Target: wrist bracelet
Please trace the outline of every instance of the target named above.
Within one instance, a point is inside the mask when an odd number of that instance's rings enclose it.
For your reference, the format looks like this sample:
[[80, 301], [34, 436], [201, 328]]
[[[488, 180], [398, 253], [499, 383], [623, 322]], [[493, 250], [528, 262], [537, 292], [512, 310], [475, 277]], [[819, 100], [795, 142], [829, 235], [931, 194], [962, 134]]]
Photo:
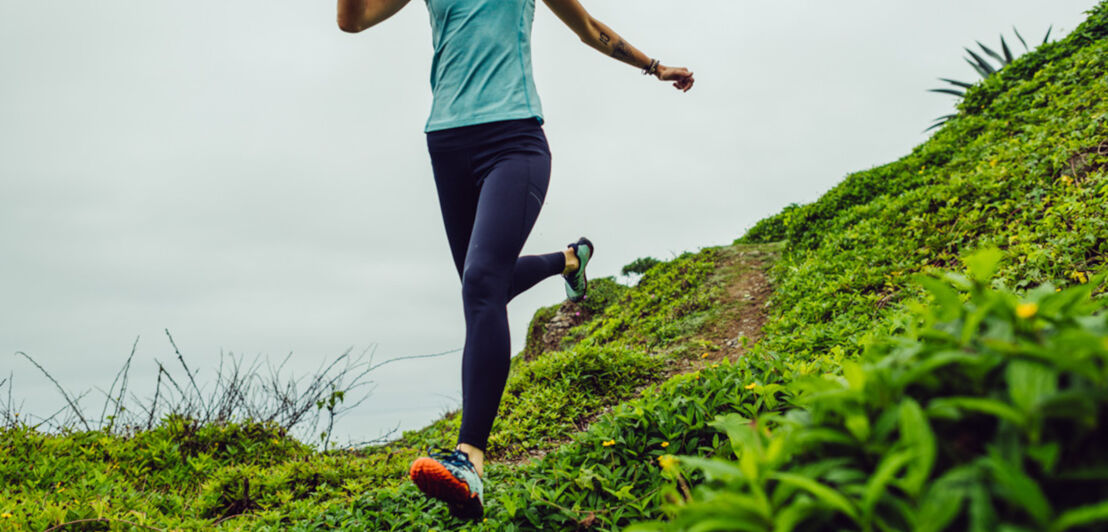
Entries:
[[642, 71], [642, 75], [653, 75], [657, 73], [657, 70], [660, 65], [659, 60], [655, 59], [651, 59], [649, 66], [645, 67]]

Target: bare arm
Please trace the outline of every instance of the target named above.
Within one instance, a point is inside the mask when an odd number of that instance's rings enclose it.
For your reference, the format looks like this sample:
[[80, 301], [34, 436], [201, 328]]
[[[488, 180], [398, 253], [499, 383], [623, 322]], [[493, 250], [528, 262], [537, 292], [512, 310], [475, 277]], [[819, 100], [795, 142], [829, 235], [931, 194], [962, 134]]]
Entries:
[[[586, 44], [601, 52], [625, 63], [644, 69], [650, 66], [652, 59], [625, 41], [608, 26], [592, 17], [577, 0], [544, 0], [548, 7]], [[673, 81], [676, 88], [686, 92], [692, 88], [694, 82], [693, 73], [684, 68], [680, 68], [658, 65], [655, 76], [660, 80]]]
[[339, 28], [346, 32], [355, 33], [360, 32], [388, 19], [406, 5], [411, 0], [338, 0], [337, 11], [337, 20]]

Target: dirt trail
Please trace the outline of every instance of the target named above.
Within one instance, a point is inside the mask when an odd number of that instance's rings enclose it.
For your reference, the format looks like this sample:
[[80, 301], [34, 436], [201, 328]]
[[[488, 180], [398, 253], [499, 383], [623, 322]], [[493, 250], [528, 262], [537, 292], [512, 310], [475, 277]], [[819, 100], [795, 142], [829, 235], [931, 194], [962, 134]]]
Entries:
[[[719, 348], [707, 351], [705, 356], [673, 360], [656, 382], [661, 382], [677, 374], [692, 372], [717, 363], [724, 358], [735, 361], [762, 338], [762, 329], [767, 317], [768, 300], [773, 290], [767, 272], [779, 256], [779, 249], [773, 245], [734, 245], [721, 249], [716, 264], [716, 271], [707, 282], [722, 288], [722, 297], [714, 303], [722, 312], [721, 317], [708, 325], [692, 339], [705, 341]], [[544, 344], [557, 345], [566, 330], [580, 321], [567, 319], [561, 310], [544, 327]], [[550, 451], [568, 443], [569, 439], [551, 442], [539, 449], [532, 450], [524, 456], [513, 459], [493, 458], [502, 463], [520, 465], [541, 458]], [[602, 415], [610, 411], [609, 407], [577, 423], [577, 430], [583, 432]]]

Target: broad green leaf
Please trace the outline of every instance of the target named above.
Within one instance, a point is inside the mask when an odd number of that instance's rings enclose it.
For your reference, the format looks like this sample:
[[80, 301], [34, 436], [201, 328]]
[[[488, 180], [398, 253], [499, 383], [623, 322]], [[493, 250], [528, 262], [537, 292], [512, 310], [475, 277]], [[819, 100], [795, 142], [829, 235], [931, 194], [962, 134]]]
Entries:
[[1050, 442], [1037, 445], [1031, 445], [1026, 448], [1027, 455], [1038, 463], [1043, 470], [1052, 474], [1060, 454], [1060, 447], [1057, 441], [1050, 441]]
[[1108, 500], [1093, 504], [1069, 510], [1063, 513], [1051, 524], [1050, 529], [1053, 532], [1060, 532], [1075, 527], [1088, 525], [1096, 523], [1108, 523]]
[[902, 486], [913, 498], [919, 494], [930, 476], [937, 453], [935, 436], [931, 428], [929, 420], [919, 405], [912, 398], [905, 398], [900, 405], [899, 428], [902, 440], [907, 445], [914, 451], [914, 461], [909, 464]]
[[997, 400], [975, 397], [951, 397], [936, 399], [930, 402], [927, 409], [929, 414], [933, 409], [939, 411], [952, 407], [957, 409], [971, 411], [991, 415], [1008, 421], [1022, 427], [1026, 421], [1023, 414], [1004, 403]]
[[799, 500], [778, 511], [774, 517], [774, 532], [791, 532], [809, 516], [819, 506], [808, 500]]
[[[990, 301], [968, 313], [964, 321], [961, 334], [961, 340], [963, 344], [969, 344], [975, 336], [979, 336], [981, 334], [979, 330], [981, 325], [989, 316], [989, 314], [993, 312], [994, 302]], [[1010, 325], [1002, 334], [996, 334], [1000, 331], [995, 327], [987, 331], [993, 336], [1004, 336], [1008, 341], [1012, 337]], [[1006, 322], [1002, 325], [1008, 325]]]
[[858, 363], [851, 361], [847, 361], [842, 364], [843, 377], [845, 377], [851, 389], [860, 391], [864, 390], [866, 381], [866, 375], [864, 370]]
[[936, 532], [946, 529], [947, 525], [958, 515], [964, 502], [969, 495], [972, 486], [981, 482], [980, 474], [976, 466], [969, 465], [958, 467], [949, 471], [930, 485], [920, 505], [917, 522], [918, 532]]
[[688, 466], [705, 474], [705, 478], [710, 481], [714, 480], [729, 481], [739, 479], [752, 480], [740, 468], [736, 466], [730, 461], [718, 459], [703, 458], [695, 456], [679, 456], [680, 463]]
[[780, 436], [776, 436], [769, 441], [764, 458], [769, 465], [776, 468], [781, 462], [785, 461], [790, 453], [788, 439]]
[[972, 485], [968, 490], [969, 500], [969, 530], [972, 532], [995, 532], [997, 520], [996, 510], [993, 506], [989, 490], [980, 484]]
[[732, 445], [736, 452], [752, 444], [761, 447], [761, 441], [753, 431], [750, 426], [751, 420], [737, 414], [732, 413], [725, 416], [718, 416], [709, 425], [726, 433], [730, 440]]
[[854, 445], [855, 441], [848, 435], [835, 429], [818, 427], [814, 428], [804, 428], [796, 431], [793, 435], [793, 441], [799, 446], [803, 448], [809, 446], [819, 444], [830, 444], [845, 445], [849, 446]]
[[942, 351], [931, 355], [919, 362], [912, 364], [901, 374], [896, 378], [895, 385], [899, 388], [903, 388], [920, 380], [924, 376], [944, 366], [961, 362], [972, 363], [980, 361], [980, 357], [963, 351]]
[[1056, 371], [1039, 363], [1030, 361], [1017, 359], [1010, 362], [1006, 369], [1006, 375], [1009, 395], [1013, 403], [1026, 414], [1030, 414], [1044, 399], [1054, 394], [1057, 390], [1057, 382], [1058, 376]]
[[955, 319], [960, 313], [963, 306], [961, 300], [957, 291], [946, 283], [934, 277], [926, 275], [918, 275], [914, 279], [926, 289], [933, 296], [938, 307], [938, 320], [947, 321]]
[[[980, 283], [987, 283], [994, 275], [1004, 256], [1003, 252], [996, 248], [984, 248], [968, 255], [964, 259], [969, 274], [972, 279]], [[971, 50], [971, 54], [976, 55]]]
[[763, 526], [740, 518], [728, 517], [711, 517], [699, 521], [688, 528], [688, 532], [725, 532], [729, 531], [742, 532], [761, 532], [767, 529]]
[[789, 484], [809, 492], [826, 505], [838, 510], [857, 522], [859, 521], [858, 511], [848, 499], [835, 490], [807, 477], [781, 472], [772, 474], [772, 477], [784, 483]]
[[870, 423], [868, 418], [864, 412], [854, 411], [845, 413], [845, 423], [846, 427], [859, 442], [864, 442], [869, 440], [870, 432]]
[[1053, 512], [1049, 502], [1039, 486], [1029, 477], [1010, 463], [998, 456], [994, 455], [984, 460], [984, 464], [990, 471], [998, 489], [998, 493], [1016, 507], [1024, 510], [1042, 527], [1046, 527]]
[[866, 522], [872, 522], [872, 513], [878, 501], [885, 492], [886, 487], [900, 469], [906, 466], [914, 457], [914, 453], [906, 450], [887, 455], [881, 462], [866, 485], [862, 503], [862, 512]]
[[1095, 399], [1086, 391], [1079, 389], [1071, 389], [1047, 397], [1040, 403], [1039, 408], [1045, 417], [1069, 418], [1084, 424], [1090, 428], [1096, 425], [1097, 407]]

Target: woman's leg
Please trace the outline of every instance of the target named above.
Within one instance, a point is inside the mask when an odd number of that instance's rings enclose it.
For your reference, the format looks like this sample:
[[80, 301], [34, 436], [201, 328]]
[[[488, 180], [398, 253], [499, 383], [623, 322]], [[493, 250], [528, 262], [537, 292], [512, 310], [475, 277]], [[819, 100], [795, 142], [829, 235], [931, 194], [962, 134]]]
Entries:
[[[452, 255], [459, 277], [463, 276], [466, 256], [478, 206], [478, 189], [471, 165], [469, 150], [446, 151], [433, 153], [432, 162], [440, 206]], [[508, 297], [509, 301], [544, 279], [563, 272], [565, 265], [565, 254], [560, 252], [518, 257], [514, 267]]]
[[562, 273], [566, 266], [566, 254], [562, 252], [548, 253], [550, 254], [522, 256], [518, 258], [513, 274], [508, 300], [512, 300], [518, 295], [526, 291], [539, 282], [549, 277]]
[[510, 297], [541, 279], [561, 272], [565, 260], [557, 254], [519, 260], [519, 253], [537, 218], [545, 195], [550, 173], [550, 156], [543, 151], [529, 150], [504, 154], [491, 164], [480, 185], [476, 213], [463, 268], [463, 303], [466, 319], [466, 338], [462, 361], [463, 411], [458, 442], [484, 451], [502, 395], [510, 363], [510, 343], [506, 306]]

